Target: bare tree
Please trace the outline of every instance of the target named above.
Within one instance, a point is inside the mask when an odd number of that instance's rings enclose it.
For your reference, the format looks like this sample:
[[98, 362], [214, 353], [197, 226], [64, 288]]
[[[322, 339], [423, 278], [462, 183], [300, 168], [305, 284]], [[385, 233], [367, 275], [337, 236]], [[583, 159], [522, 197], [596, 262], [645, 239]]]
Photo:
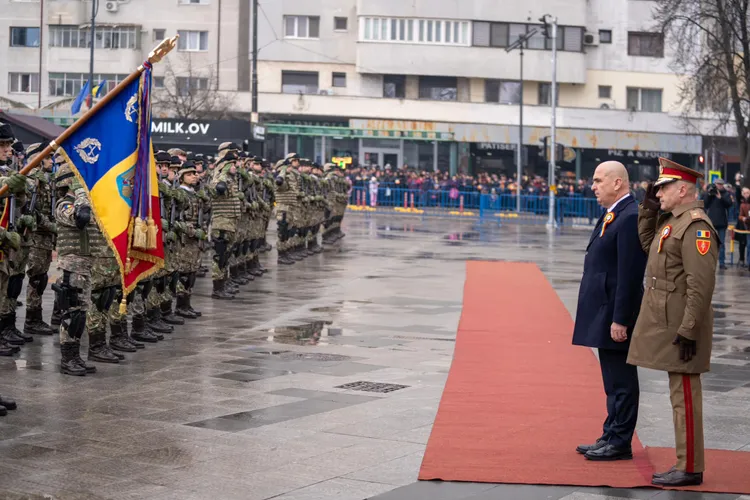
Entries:
[[750, 17], [750, 0], [657, 0], [654, 17], [674, 51], [673, 70], [684, 76], [679, 91], [685, 119], [689, 122], [691, 117], [713, 118], [717, 124], [712, 130], [702, 132], [715, 135], [730, 125], [735, 126], [742, 172], [746, 183], [750, 183], [748, 172], [750, 165], [750, 90], [748, 79], [750, 72]]
[[180, 63], [176, 69], [170, 57], [166, 59], [166, 69], [163, 88], [154, 88], [153, 97], [154, 110], [169, 114], [173, 114], [182, 119], [220, 119], [225, 118], [231, 113], [233, 101], [227, 94], [219, 92], [217, 82], [215, 67], [211, 65], [204, 68], [196, 68], [189, 53], [180, 57]]

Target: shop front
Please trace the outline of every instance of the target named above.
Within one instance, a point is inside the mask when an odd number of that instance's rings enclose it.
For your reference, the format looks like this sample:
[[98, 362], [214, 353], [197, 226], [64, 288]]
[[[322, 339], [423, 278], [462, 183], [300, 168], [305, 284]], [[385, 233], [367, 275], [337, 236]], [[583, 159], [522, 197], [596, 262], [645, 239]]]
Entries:
[[152, 123], [152, 140], [155, 150], [161, 149], [166, 150], [173, 148], [178, 148], [195, 153], [200, 153], [208, 155], [216, 155], [219, 145], [225, 142], [233, 142], [251, 152], [262, 155], [265, 139], [265, 131], [263, 126], [255, 125], [248, 121], [238, 120], [197, 120], [165, 119], [153, 118]]

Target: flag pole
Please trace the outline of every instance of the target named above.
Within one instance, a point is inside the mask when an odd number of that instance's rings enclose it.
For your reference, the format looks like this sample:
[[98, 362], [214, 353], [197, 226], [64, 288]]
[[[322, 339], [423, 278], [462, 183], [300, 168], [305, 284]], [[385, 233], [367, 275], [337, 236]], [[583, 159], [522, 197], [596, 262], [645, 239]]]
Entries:
[[[49, 143], [42, 152], [35, 156], [33, 160], [17, 173], [25, 175], [38, 166], [42, 161], [46, 157], [58, 149], [60, 144], [62, 143], [79, 128], [120, 93], [124, 88], [140, 77], [145, 68], [142, 64], [135, 71], [117, 85], [113, 90], [109, 92], [98, 102], [60, 135]], [[158, 62], [172, 50], [176, 46], [179, 35], [175, 35], [174, 37], [164, 40], [148, 54], [147, 62], [152, 63]], [[0, 197], [4, 195], [8, 190], [8, 186], [4, 185], [0, 187]]]

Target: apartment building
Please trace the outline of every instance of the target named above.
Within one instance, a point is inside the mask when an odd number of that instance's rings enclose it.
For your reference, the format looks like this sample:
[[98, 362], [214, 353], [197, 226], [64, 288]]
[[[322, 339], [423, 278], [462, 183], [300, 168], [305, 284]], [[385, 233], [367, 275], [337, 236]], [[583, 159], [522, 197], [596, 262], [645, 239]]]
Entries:
[[[557, 140], [567, 148], [559, 164], [563, 173], [587, 177], [598, 162], [615, 158], [628, 165], [635, 179], [655, 176], [658, 155], [697, 167], [706, 140], [697, 132], [688, 132], [679, 116], [678, 76], [672, 73], [670, 47], [656, 31], [651, 18], [652, 0], [537, 0], [501, 3], [485, 0], [260, 0], [258, 20], [258, 101], [261, 120], [266, 127], [266, 156], [278, 157], [292, 150], [319, 161], [348, 156], [360, 163], [395, 167], [405, 165], [456, 172], [515, 172], [519, 126], [519, 103], [523, 103], [522, 165], [528, 173], [547, 173], [541, 142], [551, 134], [552, 42], [538, 19], [546, 14], [557, 19]], [[155, 92], [172, 73], [184, 92], [209, 87], [218, 76], [218, 88], [239, 117], [249, 119], [251, 107], [250, 80], [251, 0], [101, 0], [95, 48], [95, 81], [106, 80], [110, 86], [140, 62], [159, 39], [180, 31], [180, 48], [170, 56], [171, 74], [164, 62], [156, 66]], [[0, 0], [0, 55], [6, 63], [0, 76], [0, 96], [35, 108], [74, 96], [88, 77], [88, 26], [92, 3], [79, 0], [44, 0], [44, 13], [38, 0]], [[523, 53], [523, 82], [519, 47], [508, 50], [520, 36], [529, 34]], [[158, 109], [161, 116], [174, 115], [174, 110]]]

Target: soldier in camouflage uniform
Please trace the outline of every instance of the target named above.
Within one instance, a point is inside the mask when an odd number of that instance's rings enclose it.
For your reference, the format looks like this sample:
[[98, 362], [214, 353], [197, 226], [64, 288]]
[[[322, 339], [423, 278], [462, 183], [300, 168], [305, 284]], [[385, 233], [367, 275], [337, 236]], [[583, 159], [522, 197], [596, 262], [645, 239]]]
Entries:
[[[9, 268], [8, 256], [10, 252], [21, 248], [21, 236], [10, 227], [6, 228], [0, 226], [0, 309], [7, 309], [6, 303], [10, 301], [8, 294]], [[10, 189], [0, 200], [0, 213], [5, 213], [9, 208], [10, 199], [9, 195], [15, 192], [21, 193], [25, 192], [27, 179], [19, 174], [13, 172], [9, 169], [3, 168], [0, 172], [4, 172], [0, 178], [0, 185], [7, 185]], [[25, 340], [10, 330], [4, 329], [6, 319], [0, 317], [0, 355], [10, 356], [20, 350], [19, 346], [25, 344]], [[13, 153], [12, 144], [15, 139], [10, 125], [0, 122], [0, 165], [4, 166], [12, 161]]]
[[[20, 235], [19, 235], [0, 226], [0, 296], [7, 297], [6, 293], [8, 278], [7, 261], [3, 257], [7, 252], [13, 248], [20, 248]], [[14, 135], [10, 126], [0, 121], [0, 164], [6, 163], [12, 154], [12, 143], [14, 139]], [[6, 415], [8, 410], [15, 410], [17, 406], [16, 402], [9, 398], [0, 396], [0, 416]], [[10, 345], [0, 335], [0, 355], [5, 356], [11, 356], [20, 349], [16, 346]], [[21, 189], [25, 187], [25, 181], [24, 177], [20, 175], [13, 180], [9, 178], [0, 179], [0, 184], [5, 183], [11, 188], [14, 184], [16, 189]], [[7, 203], [7, 198], [0, 198], [0, 214]], [[0, 297], [0, 301], [4, 300]]]
[[[36, 230], [31, 233], [28, 243], [30, 249], [26, 273], [29, 279], [26, 297], [26, 317], [24, 327], [24, 334], [52, 335], [56, 332], [43, 321], [42, 306], [42, 296], [47, 286], [49, 277], [48, 273], [52, 258], [52, 254], [55, 244], [56, 227], [53, 216], [52, 205], [53, 194], [50, 179], [53, 167], [53, 159], [51, 155], [42, 160], [40, 166], [31, 171], [28, 176], [32, 184], [32, 197], [27, 208], [28, 214], [36, 218]], [[29, 146], [26, 152], [27, 158], [31, 161], [44, 150], [45, 146], [40, 143]]]
[[275, 191], [277, 228], [277, 238], [278, 264], [289, 265], [295, 264], [291, 255], [297, 242], [294, 216], [298, 201], [299, 188], [298, 177], [295, 171], [299, 164], [299, 159], [296, 153], [290, 153], [284, 160], [280, 160], [276, 165]]
[[[29, 199], [29, 179], [23, 176], [26, 181], [24, 188], [13, 190], [9, 202], [13, 208], [13, 215], [8, 225], [21, 235], [21, 248], [10, 250], [5, 257], [8, 263], [9, 278], [6, 294], [9, 300], [4, 300], [0, 306], [0, 324], [1, 334], [10, 343], [13, 338], [18, 346], [18, 337], [25, 342], [33, 342], [33, 337], [22, 332], [16, 326], [16, 309], [19, 305], [17, 300], [21, 292], [30, 248], [29, 243], [32, 233], [36, 228], [36, 217], [24, 212], [24, 208]], [[12, 176], [19, 170], [25, 156], [23, 145], [20, 141], [15, 141], [12, 146], [13, 152], [10, 165], [6, 165], [1, 168], [3, 177]]]
[[331, 214], [327, 222], [327, 230], [324, 239], [324, 243], [333, 243], [341, 238], [345, 236], [341, 231], [340, 227], [348, 204], [350, 185], [341, 168], [338, 167], [333, 164], [329, 164], [327, 177], [330, 187], [329, 202], [331, 206], [330, 210]]
[[264, 214], [264, 218], [265, 222], [261, 247], [261, 252], [267, 252], [272, 250], [272, 246], [268, 243], [267, 238], [268, 229], [275, 204], [275, 187], [274, 176], [270, 162], [263, 158], [260, 164], [260, 171], [255, 166], [256, 172], [263, 178], [263, 199], [266, 203], [268, 207]]
[[[161, 318], [167, 325], [183, 325], [185, 320], [174, 314], [173, 307], [173, 302], [177, 295], [177, 291], [181, 270], [178, 257], [181, 252], [185, 235], [186, 225], [182, 223], [182, 214], [180, 206], [184, 205], [186, 196], [184, 191], [179, 188], [180, 183], [178, 173], [184, 163], [173, 155], [169, 168], [168, 179], [171, 185], [169, 192], [172, 200], [169, 205], [169, 219], [170, 230], [174, 232], [175, 236], [169, 247], [169, 265], [167, 269], [165, 290], [161, 292], [160, 312]], [[158, 316], [153, 318], [158, 320]]]
[[253, 183], [253, 189], [251, 195], [252, 199], [257, 205], [250, 244], [250, 257], [247, 262], [248, 272], [255, 276], [259, 277], [268, 271], [261, 264], [259, 260], [259, 252], [264, 251], [265, 243], [265, 239], [268, 222], [273, 206], [269, 204], [267, 190], [273, 191], [273, 181], [264, 177], [262, 164], [263, 159], [255, 155], [251, 159], [250, 175]]
[[[177, 236], [171, 220], [172, 207], [176, 205], [173, 190], [173, 185], [175, 181], [175, 174], [181, 163], [177, 156], [171, 156], [167, 159], [168, 153], [160, 151], [155, 154], [155, 160], [160, 168], [159, 194], [160, 194], [163, 235], [165, 239], [164, 244], [164, 267], [153, 276], [152, 282], [153, 286], [146, 286], [145, 308], [148, 321], [146, 329], [151, 331], [158, 337], [164, 333], [172, 333], [174, 329], [173, 325], [179, 325], [184, 324], [184, 320], [171, 313], [171, 284], [175, 270], [174, 261], [177, 249]], [[162, 310], [165, 303], [169, 308], [168, 314], [163, 315]]]
[[247, 164], [249, 156], [247, 152], [241, 152], [237, 154], [239, 158], [236, 164], [236, 173], [237, 189], [240, 211], [237, 224], [237, 230], [235, 234], [235, 243], [232, 249], [229, 266], [230, 280], [239, 285], [245, 285], [250, 281], [254, 280], [254, 276], [246, 272], [245, 262], [249, 247], [248, 240], [252, 222], [252, 211], [250, 202], [247, 199], [247, 194], [250, 188], [251, 180], [247, 168]]
[[320, 246], [318, 237], [321, 226], [325, 218], [325, 214], [327, 205], [327, 201], [325, 195], [325, 182], [322, 176], [322, 171], [319, 164], [313, 162], [311, 172], [313, 181], [314, 191], [313, 202], [314, 210], [312, 218], [311, 237], [312, 248], [310, 249], [315, 253], [321, 253], [324, 249]]
[[191, 304], [191, 297], [197, 274], [200, 268], [200, 257], [202, 250], [202, 246], [207, 239], [207, 226], [204, 209], [205, 195], [196, 192], [194, 188], [198, 182], [197, 172], [192, 162], [186, 161], [177, 175], [181, 184], [179, 188], [183, 193], [180, 204], [180, 208], [183, 218], [181, 222], [184, 226], [182, 233], [183, 243], [177, 258], [180, 271], [180, 281], [177, 292], [176, 314], [186, 318], [193, 319], [202, 316], [202, 313], [194, 309]]
[[244, 195], [239, 194], [236, 180], [237, 172], [236, 162], [239, 158], [234, 150], [227, 150], [222, 152], [214, 173], [210, 186], [213, 195], [212, 204], [211, 231], [211, 240], [214, 245], [214, 253], [212, 267], [213, 290], [212, 297], [218, 299], [229, 299], [233, 298], [232, 292], [236, 293], [235, 288], [228, 285], [230, 260], [230, 255], [236, 243], [237, 226], [239, 219], [241, 206], [239, 197]]
[[[55, 219], [58, 225], [58, 269], [62, 271], [62, 275], [53, 286], [62, 315], [62, 321], [60, 327], [61, 373], [70, 375], [81, 376], [96, 372], [96, 368], [85, 363], [80, 356], [80, 340], [90, 321], [88, 313], [92, 306], [92, 273], [95, 260], [102, 259], [113, 256], [103, 235], [96, 225], [87, 194], [76, 178], [72, 170], [66, 163], [57, 168], [56, 187], [58, 191], [58, 199], [55, 209]], [[92, 359], [92, 352], [101, 353], [104, 360], [117, 363], [119, 359], [106, 347], [106, 329], [103, 331], [92, 323], [93, 329], [89, 331], [90, 343], [89, 359]], [[97, 294], [97, 298], [101, 298], [106, 301], [107, 295]], [[92, 315], [91, 320], [97, 319]]]

